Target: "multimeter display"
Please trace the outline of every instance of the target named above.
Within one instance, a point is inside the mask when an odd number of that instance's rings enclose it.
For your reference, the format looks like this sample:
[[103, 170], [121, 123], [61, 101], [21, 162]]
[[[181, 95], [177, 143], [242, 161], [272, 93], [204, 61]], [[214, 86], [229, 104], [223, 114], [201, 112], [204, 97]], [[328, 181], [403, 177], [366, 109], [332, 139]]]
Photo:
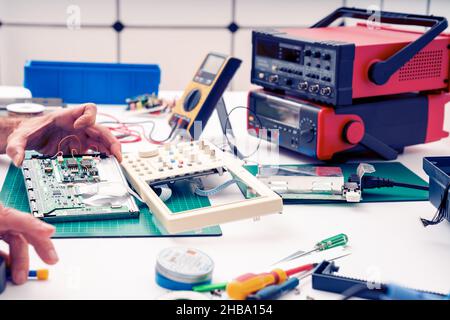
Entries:
[[222, 65], [225, 60], [224, 58], [212, 55], [209, 55], [208, 57], [201, 68], [202, 71], [216, 75], [220, 69]]
[[204, 61], [202, 65], [197, 73], [194, 78], [195, 82], [207, 85], [210, 85], [220, 70], [222, 66], [225, 61], [225, 58], [213, 54], [209, 54]]

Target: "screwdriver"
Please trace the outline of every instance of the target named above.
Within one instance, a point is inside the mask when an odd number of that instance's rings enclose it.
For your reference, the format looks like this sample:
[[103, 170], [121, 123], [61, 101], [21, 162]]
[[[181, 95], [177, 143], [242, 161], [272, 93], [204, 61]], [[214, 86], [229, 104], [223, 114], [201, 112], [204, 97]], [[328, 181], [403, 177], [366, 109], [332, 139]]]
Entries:
[[[301, 272], [309, 271], [313, 269], [317, 266], [317, 263], [312, 263], [304, 265], [284, 271], [278, 268], [268, 273], [262, 273], [258, 274], [248, 273], [239, 277], [226, 284], [226, 292], [231, 299], [240, 300], [246, 299], [249, 295], [258, 291], [268, 286], [280, 284], [286, 281], [290, 277]], [[328, 260], [330, 261], [339, 259], [350, 254], [348, 253]]]
[[300, 257], [305, 256], [317, 251], [322, 251], [330, 249], [335, 247], [342, 246], [346, 245], [348, 241], [348, 236], [342, 233], [332, 237], [322, 240], [317, 243], [316, 244], [312, 250], [306, 252], [302, 251], [297, 251], [290, 255], [280, 260], [273, 264], [279, 264], [277, 263], [288, 261], [299, 258]]
[[289, 278], [284, 282], [280, 284], [276, 285], [270, 285], [247, 297], [247, 300], [272, 300], [276, 299], [293, 290], [300, 284], [300, 280], [310, 275], [313, 271], [310, 271], [300, 277], [293, 276]]
[[[270, 285], [262, 289], [255, 293], [248, 296], [247, 299], [252, 300], [272, 300], [276, 299], [293, 290], [299, 285], [301, 280], [312, 274], [313, 270], [319, 263], [314, 263], [312, 264], [306, 265], [292, 269], [285, 272], [289, 275], [291, 275], [287, 280], [280, 284]], [[337, 260], [350, 254], [349, 253], [334, 258], [327, 261]], [[291, 276], [304, 271], [308, 271], [300, 276]]]
[[311, 263], [291, 269], [285, 271], [278, 268], [271, 271], [272, 272], [258, 274], [248, 273], [241, 276], [228, 283], [226, 287], [226, 292], [231, 299], [240, 300], [244, 300], [251, 294], [271, 285], [275, 285], [283, 283], [291, 276], [298, 273], [314, 269], [317, 265], [317, 263]]
[[278, 284], [284, 282], [288, 277], [285, 271], [281, 269], [275, 269], [268, 273], [263, 273], [257, 274], [249, 273], [242, 275], [228, 283], [226, 287], [226, 291], [228, 295], [231, 299], [238, 300], [242, 300], [246, 299], [248, 295], [261, 289], [273, 284]]

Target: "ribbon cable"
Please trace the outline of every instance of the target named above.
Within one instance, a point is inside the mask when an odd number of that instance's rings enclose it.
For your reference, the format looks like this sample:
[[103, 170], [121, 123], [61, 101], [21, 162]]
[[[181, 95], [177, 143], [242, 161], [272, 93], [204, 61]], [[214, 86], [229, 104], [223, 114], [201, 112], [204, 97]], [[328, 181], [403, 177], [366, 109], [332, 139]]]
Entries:
[[220, 185], [216, 187], [209, 189], [200, 189], [197, 184], [194, 188], [194, 193], [199, 196], [205, 197], [212, 196], [222, 191], [228, 187], [239, 182], [239, 181], [235, 179], [231, 179]]

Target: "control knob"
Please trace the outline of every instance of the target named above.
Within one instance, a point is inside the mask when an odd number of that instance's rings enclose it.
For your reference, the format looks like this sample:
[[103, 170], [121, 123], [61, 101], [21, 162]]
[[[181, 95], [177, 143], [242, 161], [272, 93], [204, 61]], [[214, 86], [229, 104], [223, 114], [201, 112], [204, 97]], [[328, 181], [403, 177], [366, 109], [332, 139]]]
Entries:
[[307, 90], [308, 88], [308, 82], [304, 81], [305, 82], [301, 82], [298, 84], [298, 88], [302, 90]]
[[321, 95], [329, 96], [330, 95], [332, 90], [331, 89], [330, 87], [322, 87], [320, 91]]
[[278, 75], [270, 75], [268, 79], [269, 81], [269, 82], [273, 83], [277, 83], [278, 81]]
[[303, 118], [300, 123], [300, 137], [303, 142], [309, 143], [313, 141], [315, 137], [316, 133], [316, 126], [312, 120], [308, 118]]
[[319, 90], [319, 85], [317, 84], [313, 84], [315, 85], [311, 85], [309, 88], [309, 91], [312, 93], [317, 93]]

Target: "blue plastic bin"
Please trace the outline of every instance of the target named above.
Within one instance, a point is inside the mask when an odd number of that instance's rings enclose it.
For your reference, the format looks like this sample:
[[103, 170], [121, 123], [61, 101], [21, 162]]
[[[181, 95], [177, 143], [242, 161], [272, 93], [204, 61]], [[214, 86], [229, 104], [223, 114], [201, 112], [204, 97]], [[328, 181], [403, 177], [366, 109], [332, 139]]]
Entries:
[[24, 86], [32, 92], [33, 97], [57, 97], [62, 99], [66, 103], [77, 103], [92, 102], [100, 104], [125, 104], [125, 99], [142, 94], [149, 93], [153, 93], [158, 94], [161, 74], [159, 66], [155, 64], [135, 64], [101, 63], [64, 62], [48, 61], [39, 61], [33, 60], [26, 63], [24, 69]]
[[[437, 208], [438, 208], [442, 200], [445, 191], [447, 187], [450, 183], [450, 156], [444, 156], [442, 157], [425, 157], [423, 161], [423, 167], [424, 171], [428, 174], [429, 178], [429, 199], [432, 204]], [[447, 214], [445, 217], [446, 220], [450, 221], [450, 210], [447, 210]], [[447, 208], [450, 208], [450, 196], [447, 202]]]

